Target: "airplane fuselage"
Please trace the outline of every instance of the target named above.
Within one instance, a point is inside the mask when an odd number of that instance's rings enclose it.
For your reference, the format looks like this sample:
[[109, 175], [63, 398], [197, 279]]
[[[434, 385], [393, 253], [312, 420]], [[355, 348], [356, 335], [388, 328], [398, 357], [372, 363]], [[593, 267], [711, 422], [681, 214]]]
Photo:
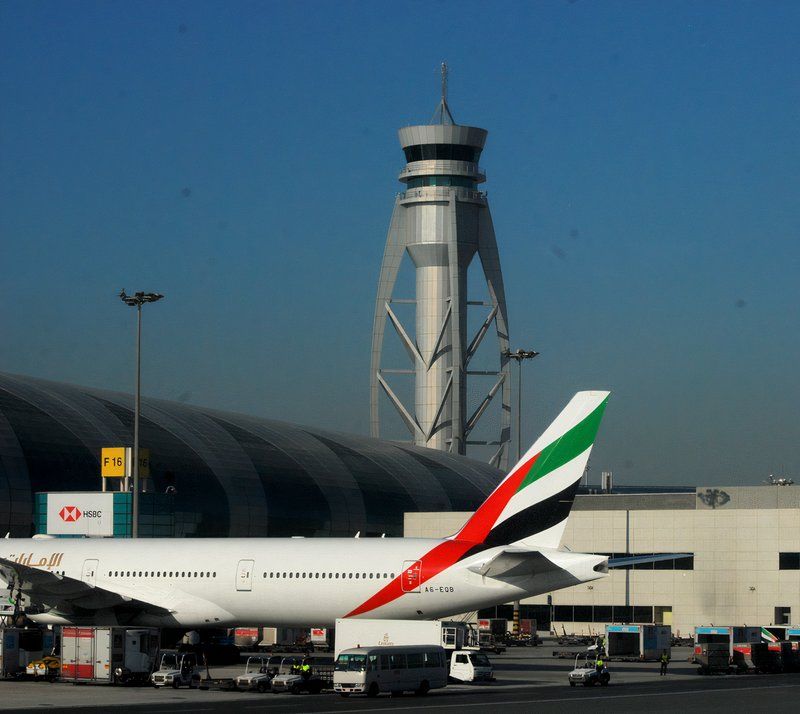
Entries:
[[[431, 619], [474, 610], [604, 577], [593, 568], [604, 558], [558, 551], [544, 552], [557, 567], [543, 573], [527, 573], [497, 580], [474, 571], [475, 566], [502, 551], [502, 547], [490, 548], [447, 565], [422, 559], [454, 542], [435, 539], [384, 538], [270, 539], [7, 539], [0, 548], [3, 557], [64, 578], [64, 588], [71, 581], [80, 581], [100, 591], [111, 591], [135, 601], [146, 601], [165, 609], [160, 613], [99, 607], [88, 614], [92, 597], [82, 597], [80, 608], [50, 608], [45, 598], [34, 604], [41, 611], [30, 618], [43, 623], [110, 624], [201, 627], [243, 625], [332, 626], [338, 617], [355, 616], [389, 619]], [[369, 601], [368, 611], [358, 612]]]

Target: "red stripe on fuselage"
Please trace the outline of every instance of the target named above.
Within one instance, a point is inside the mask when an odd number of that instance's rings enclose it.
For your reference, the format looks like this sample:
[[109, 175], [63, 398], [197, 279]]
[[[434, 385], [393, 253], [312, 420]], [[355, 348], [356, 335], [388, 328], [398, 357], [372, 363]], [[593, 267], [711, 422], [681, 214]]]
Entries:
[[[458, 562], [461, 557], [474, 546], [483, 542], [505, 507], [517, 490], [532, 466], [538, 458], [538, 453], [504, 480], [474, 514], [454, 539], [444, 541], [420, 558], [421, 564], [420, 585], [434, 577], [447, 568]], [[375, 609], [391, 602], [405, 594], [402, 588], [403, 573], [358, 607], [344, 617], [353, 617]]]
[[[419, 584], [421, 585], [442, 571], [457, 562], [460, 557], [472, 547], [475, 543], [455, 541], [444, 541], [420, 558], [421, 563]], [[402, 571], [395, 579], [358, 607], [346, 615], [346, 617], [354, 617], [387, 604], [391, 602], [405, 594], [402, 588]]]

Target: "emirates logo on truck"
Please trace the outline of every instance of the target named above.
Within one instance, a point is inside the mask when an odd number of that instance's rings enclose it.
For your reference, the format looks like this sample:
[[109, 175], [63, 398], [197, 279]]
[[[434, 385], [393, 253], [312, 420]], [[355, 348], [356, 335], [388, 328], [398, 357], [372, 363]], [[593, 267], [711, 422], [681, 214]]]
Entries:
[[65, 506], [60, 510], [59, 515], [62, 520], [66, 522], [76, 522], [81, 518], [82, 514], [81, 510], [76, 506]]

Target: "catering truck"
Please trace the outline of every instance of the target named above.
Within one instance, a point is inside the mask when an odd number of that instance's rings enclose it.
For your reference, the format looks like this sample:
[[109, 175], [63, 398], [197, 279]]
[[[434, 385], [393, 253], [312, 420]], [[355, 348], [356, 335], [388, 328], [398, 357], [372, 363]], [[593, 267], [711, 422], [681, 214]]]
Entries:
[[60, 656], [61, 662], [61, 679], [76, 682], [120, 684], [129, 684], [148, 681], [158, 652], [159, 633], [158, 628], [92, 627], [63, 627], [61, 631]]

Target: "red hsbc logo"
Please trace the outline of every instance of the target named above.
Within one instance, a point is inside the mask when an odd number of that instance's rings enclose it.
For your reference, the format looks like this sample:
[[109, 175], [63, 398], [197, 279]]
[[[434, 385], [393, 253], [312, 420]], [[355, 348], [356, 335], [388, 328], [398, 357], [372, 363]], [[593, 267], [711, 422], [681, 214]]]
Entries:
[[62, 520], [66, 522], [73, 522], [77, 521], [81, 518], [82, 514], [81, 510], [76, 506], [65, 506], [59, 511], [59, 515]]

